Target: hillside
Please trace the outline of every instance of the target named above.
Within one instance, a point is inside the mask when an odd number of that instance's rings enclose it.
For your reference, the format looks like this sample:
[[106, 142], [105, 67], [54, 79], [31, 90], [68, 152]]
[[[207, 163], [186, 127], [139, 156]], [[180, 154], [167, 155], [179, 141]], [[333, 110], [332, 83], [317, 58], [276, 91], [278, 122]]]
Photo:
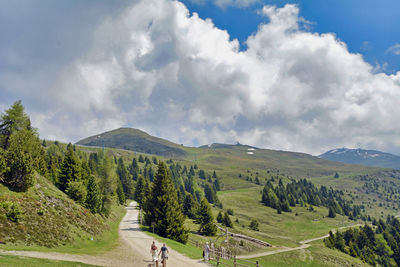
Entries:
[[88, 210], [77, 204], [53, 185], [50, 181], [36, 174], [37, 183], [26, 192], [15, 192], [0, 183], [0, 239], [7, 244], [29, 246], [37, 245], [38, 246], [53, 247], [70, 244], [76, 241], [82, 240], [97, 239], [101, 234], [110, 230], [107, 222], [115, 218], [116, 209], [108, 220], [102, 216], [93, 214]]
[[400, 169], [400, 157], [392, 154], [374, 150], [354, 149], [341, 148], [331, 150], [319, 156], [319, 157], [324, 159], [329, 160], [351, 164], [357, 164], [371, 166], [396, 169]]
[[117, 148], [138, 152], [169, 157], [181, 157], [186, 155], [186, 152], [178, 145], [166, 140], [152, 136], [138, 129], [126, 128], [121, 128], [114, 130], [96, 135], [80, 140], [76, 144], [80, 145], [91, 146]]

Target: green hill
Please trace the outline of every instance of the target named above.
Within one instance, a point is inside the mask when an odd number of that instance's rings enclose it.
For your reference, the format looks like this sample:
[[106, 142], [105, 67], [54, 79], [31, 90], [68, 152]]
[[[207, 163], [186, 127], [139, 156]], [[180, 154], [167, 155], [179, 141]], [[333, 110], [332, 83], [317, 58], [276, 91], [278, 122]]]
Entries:
[[90, 137], [80, 140], [76, 144], [80, 145], [91, 146], [117, 148], [138, 152], [157, 155], [169, 157], [181, 157], [186, 155], [186, 153], [179, 145], [163, 139], [152, 136], [138, 129], [126, 128], [120, 128], [115, 130], [114, 130]]

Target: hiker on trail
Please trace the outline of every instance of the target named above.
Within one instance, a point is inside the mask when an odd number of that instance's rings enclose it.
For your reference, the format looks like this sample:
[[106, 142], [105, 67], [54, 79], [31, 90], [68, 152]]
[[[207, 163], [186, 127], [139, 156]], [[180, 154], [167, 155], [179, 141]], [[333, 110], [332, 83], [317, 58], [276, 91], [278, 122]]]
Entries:
[[159, 261], [158, 260], [157, 253], [157, 249], [158, 249], [155, 243], [155, 242], [154, 240], [151, 246], [150, 252], [152, 257], [152, 261], [155, 262]]
[[158, 255], [162, 254], [161, 255], [162, 265], [164, 267], [166, 267], [166, 262], [168, 258], [168, 254], [169, 252], [165, 244], [162, 245], [164, 246], [162, 246]]
[[209, 259], [209, 253], [210, 249], [207, 241], [206, 244], [205, 244], [203, 252], [204, 252], [203, 254], [204, 256], [204, 260], [206, 263]]

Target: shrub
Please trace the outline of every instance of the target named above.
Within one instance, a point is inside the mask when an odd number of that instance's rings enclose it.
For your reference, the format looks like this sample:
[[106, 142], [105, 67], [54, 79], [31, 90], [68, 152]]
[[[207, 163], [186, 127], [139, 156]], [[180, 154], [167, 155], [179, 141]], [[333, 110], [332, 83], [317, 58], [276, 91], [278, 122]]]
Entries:
[[250, 229], [255, 231], [259, 231], [259, 224], [257, 220], [255, 219], [254, 219], [250, 222], [249, 227]]
[[228, 207], [227, 212], [228, 214], [232, 216], [234, 215], [234, 213], [233, 209], [229, 208]]
[[0, 202], [0, 208], [4, 209], [7, 219], [13, 222], [19, 222], [22, 217], [22, 213], [21, 209], [18, 204], [6, 201], [4, 202]]

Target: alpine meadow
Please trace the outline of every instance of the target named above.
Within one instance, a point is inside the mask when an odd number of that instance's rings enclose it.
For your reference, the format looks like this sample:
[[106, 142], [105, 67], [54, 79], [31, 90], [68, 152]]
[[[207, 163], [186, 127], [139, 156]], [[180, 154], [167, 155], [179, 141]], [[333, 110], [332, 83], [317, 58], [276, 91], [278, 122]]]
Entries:
[[197, 0], [37, 1], [0, 1], [0, 36], [0, 229], [0, 266], [121, 266], [150, 267], [223, 266], [228, 267], [311, 266], [400, 266], [400, 105], [400, 35], [399, 2], [394, 0], [373, 1], [239, 0]]

